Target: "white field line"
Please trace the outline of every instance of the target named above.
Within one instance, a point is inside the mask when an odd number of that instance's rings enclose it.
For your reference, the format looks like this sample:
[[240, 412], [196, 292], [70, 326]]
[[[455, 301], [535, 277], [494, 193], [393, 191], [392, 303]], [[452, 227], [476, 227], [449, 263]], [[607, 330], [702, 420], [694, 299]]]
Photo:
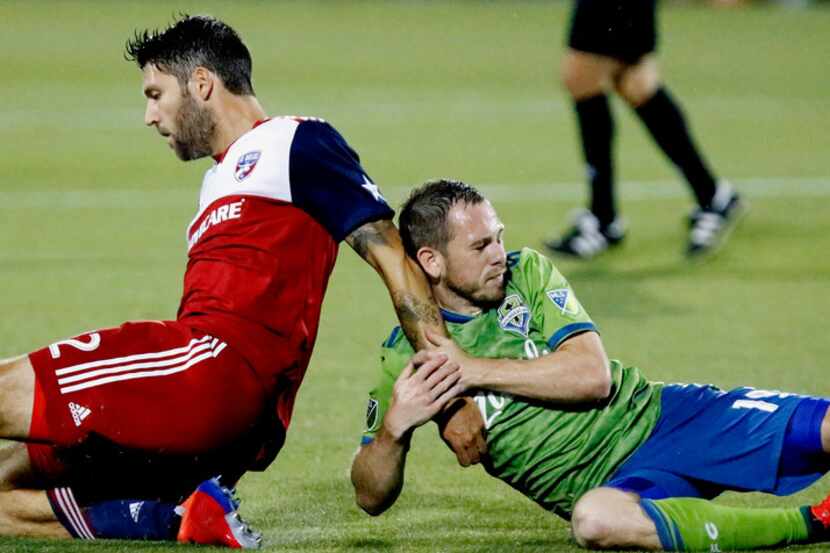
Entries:
[[[524, 202], [529, 200], [536, 201], [585, 201], [588, 191], [588, 185], [584, 182], [557, 182], [559, 183], [518, 185], [496, 184], [485, 184], [477, 185], [484, 195], [495, 202]], [[801, 178], [781, 177], [779, 178], [762, 178], [730, 179], [739, 192], [750, 198], [803, 197], [830, 197], [830, 177]], [[692, 192], [684, 180], [656, 180], [654, 181], [623, 181], [617, 185], [618, 195], [622, 201], [645, 201], [665, 199], [692, 199]], [[408, 189], [401, 187], [389, 187], [390, 197], [405, 197]]]
[[[184, 188], [161, 190], [124, 189], [108, 190], [74, 189], [36, 189], [13, 191], [0, 191], [0, 210], [41, 209], [178, 209], [184, 206], [192, 206], [195, 212], [197, 201], [198, 190]], [[556, 201], [583, 201], [587, 194], [587, 185], [583, 182], [553, 182], [529, 184], [489, 184], [473, 183], [489, 198], [495, 202]], [[775, 177], [731, 179], [739, 192], [750, 198], [819, 197], [830, 197], [830, 177]], [[691, 199], [691, 193], [684, 181], [679, 180], [625, 181], [618, 184], [618, 194], [623, 201], [644, 201], [666, 199]], [[393, 204], [406, 197], [411, 186], [381, 184], [381, 189]]]

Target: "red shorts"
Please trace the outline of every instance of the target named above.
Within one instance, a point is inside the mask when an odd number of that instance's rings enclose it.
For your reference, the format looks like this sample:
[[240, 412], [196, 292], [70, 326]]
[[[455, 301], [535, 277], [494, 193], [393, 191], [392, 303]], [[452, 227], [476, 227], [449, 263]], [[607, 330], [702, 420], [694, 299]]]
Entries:
[[123, 463], [123, 470], [140, 470], [143, 466], [170, 469], [163, 459], [173, 460], [185, 470], [189, 463], [202, 461], [215, 464], [204, 469], [208, 472], [223, 469], [217, 456], [251, 456], [256, 447], [251, 437], [258, 429], [268, 406], [262, 386], [246, 361], [221, 340], [174, 321], [128, 322], [119, 327], [90, 332], [31, 353], [29, 357], [35, 373], [35, 394], [30, 439], [42, 443], [29, 445], [32, 467], [42, 476], [58, 478], [74, 464], [85, 465], [85, 471], [98, 470], [95, 464], [84, 464], [91, 458], [100, 457], [98, 465], [113, 467]]

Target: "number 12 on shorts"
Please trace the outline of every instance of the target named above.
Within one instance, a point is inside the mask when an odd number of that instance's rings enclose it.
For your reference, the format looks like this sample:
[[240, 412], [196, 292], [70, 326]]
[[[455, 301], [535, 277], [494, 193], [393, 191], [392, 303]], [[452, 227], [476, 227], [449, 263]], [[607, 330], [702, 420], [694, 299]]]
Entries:
[[88, 352], [96, 350], [100, 345], [101, 341], [100, 334], [95, 332], [88, 335], [89, 342], [85, 342], [80, 339], [73, 338], [56, 342], [49, 346], [49, 350], [52, 358], [57, 360], [61, 355], [60, 346], [71, 346], [81, 351]]

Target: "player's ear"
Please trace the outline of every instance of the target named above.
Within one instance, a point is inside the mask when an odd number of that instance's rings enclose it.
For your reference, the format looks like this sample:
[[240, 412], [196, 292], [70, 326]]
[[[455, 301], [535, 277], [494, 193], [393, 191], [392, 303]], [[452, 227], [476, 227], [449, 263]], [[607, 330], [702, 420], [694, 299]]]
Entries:
[[189, 85], [191, 94], [205, 101], [209, 100], [213, 92], [216, 80], [216, 75], [205, 67], [199, 66], [192, 73], [188, 85]]
[[444, 271], [444, 265], [445, 261], [443, 255], [436, 249], [424, 246], [418, 250], [416, 256], [419, 264], [426, 274], [434, 280], [438, 280]]

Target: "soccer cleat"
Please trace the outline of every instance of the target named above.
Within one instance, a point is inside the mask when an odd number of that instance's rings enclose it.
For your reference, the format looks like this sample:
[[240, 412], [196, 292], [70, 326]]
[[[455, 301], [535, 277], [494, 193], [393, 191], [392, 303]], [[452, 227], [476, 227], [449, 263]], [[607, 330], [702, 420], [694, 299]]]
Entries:
[[701, 257], [716, 252], [725, 241], [738, 222], [747, 211], [748, 207], [728, 182], [723, 181], [718, 185], [710, 207], [705, 209], [696, 208], [689, 217], [690, 233], [686, 253], [689, 258]]
[[825, 499], [815, 505], [802, 508], [802, 511], [808, 523], [810, 537], [809, 541], [814, 542], [819, 542], [830, 541], [830, 494]]
[[602, 226], [596, 216], [588, 210], [579, 210], [574, 214], [572, 227], [559, 239], [553, 239], [545, 242], [545, 246], [551, 251], [583, 259], [589, 259], [604, 251], [621, 243], [625, 237], [624, 222], [618, 217], [608, 225]]
[[816, 521], [820, 522], [826, 530], [830, 530], [830, 494], [824, 500], [817, 504], [810, 507], [810, 511]]
[[177, 542], [224, 546], [232, 548], [243, 548], [256, 549], [260, 548], [262, 539], [261, 534], [252, 530], [241, 518], [238, 513], [239, 502], [229, 488], [222, 486], [217, 477], [203, 482], [178, 509], [182, 518], [177, 538]]

